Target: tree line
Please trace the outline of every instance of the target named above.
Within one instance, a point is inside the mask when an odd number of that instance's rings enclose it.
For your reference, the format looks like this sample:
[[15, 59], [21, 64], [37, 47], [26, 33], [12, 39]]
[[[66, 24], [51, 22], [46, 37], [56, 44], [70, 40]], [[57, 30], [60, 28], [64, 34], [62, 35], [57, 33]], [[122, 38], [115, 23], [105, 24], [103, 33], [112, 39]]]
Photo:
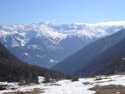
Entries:
[[52, 80], [68, 79], [72, 78], [72, 76], [71, 75], [67, 75], [62, 73], [61, 72], [48, 69], [33, 65], [30, 65], [25, 63], [21, 61], [13, 55], [1, 44], [0, 45], [0, 81], [16, 82], [20, 82], [20, 84], [38, 83], [38, 76], [42, 76], [45, 77], [45, 82], [54, 81]]

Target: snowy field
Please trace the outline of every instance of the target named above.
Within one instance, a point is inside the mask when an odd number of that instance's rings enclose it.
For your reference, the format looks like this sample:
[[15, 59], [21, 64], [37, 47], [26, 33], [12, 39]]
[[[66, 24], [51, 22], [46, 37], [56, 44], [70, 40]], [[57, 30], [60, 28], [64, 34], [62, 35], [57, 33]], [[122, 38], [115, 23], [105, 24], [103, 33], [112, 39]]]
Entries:
[[42, 93], [38, 93], [41, 94], [94, 94], [95, 92], [96, 91], [88, 90], [91, 88], [98, 85], [100, 86], [109, 85], [121, 85], [125, 86], [125, 75], [116, 75], [112, 76], [100, 76], [99, 78], [99, 76], [92, 78], [82, 78], [78, 80], [80, 81], [71, 82], [73, 81], [68, 80], [64, 80], [53, 83], [47, 83], [45, 84], [41, 83], [37, 85], [31, 84], [33, 85], [22, 86], [18, 86], [17, 83], [4, 83], [6, 82], [2, 83], [2, 81], [0, 84], [8, 84], [12, 89], [12, 87], [15, 88], [17, 88], [13, 90], [9, 88], [7, 89], [9, 90], [2, 90], [1, 89], [0, 94], [3, 94], [7, 92], [12, 92], [21, 91], [25, 92], [23, 91], [31, 91], [35, 88], [37, 88], [41, 90], [42, 91], [44, 92]]

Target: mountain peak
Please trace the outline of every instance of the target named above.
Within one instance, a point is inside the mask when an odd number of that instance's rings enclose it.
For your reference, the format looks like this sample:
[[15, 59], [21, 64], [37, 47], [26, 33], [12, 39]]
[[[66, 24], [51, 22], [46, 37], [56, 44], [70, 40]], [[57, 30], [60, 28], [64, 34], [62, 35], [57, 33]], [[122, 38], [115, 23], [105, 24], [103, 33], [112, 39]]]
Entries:
[[41, 24], [47, 25], [52, 24], [48, 21], [41, 21], [40, 25]]

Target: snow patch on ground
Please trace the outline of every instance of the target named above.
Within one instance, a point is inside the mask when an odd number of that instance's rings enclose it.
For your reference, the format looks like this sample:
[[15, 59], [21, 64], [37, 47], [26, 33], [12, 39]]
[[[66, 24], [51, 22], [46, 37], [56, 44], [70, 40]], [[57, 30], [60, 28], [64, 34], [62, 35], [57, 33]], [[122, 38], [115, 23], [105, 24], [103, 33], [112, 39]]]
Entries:
[[54, 63], [55, 61], [52, 59], [50, 59], [50, 63]]
[[[4, 83], [5, 84], [12, 84], [10, 85], [14, 86], [18, 88], [15, 90], [7, 89], [9, 90], [2, 90], [1, 89], [0, 94], [2, 94], [6, 92], [22, 91], [31, 91], [35, 88], [44, 89], [42, 90], [46, 92], [42, 93], [43, 94], [93, 94], [96, 92], [94, 91], [88, 90], [91, 88], [97, 85], [101, 86], [108, 85], [121, 85], [125, 86], [125, 75], [115, 75], [113, 76], [99, 76], [91, 78], [82, 78], [78, 80], [80, 81], [73, 82], [70, 80], [63, 80], [53, 83], [46, 83], [48, 84], [42, 83], [44, 79], [44, 77], [39, 77], [40, 81], [39, 79], [40, 84], [36, 85], [33, 84], [33, 85], [20, 86], [20, 87], [16, 84], [18, 83], [10, 83], [4, 82], [0, 82], [0, 84]], [[101, 78], [100, 80], [96, 80], [99, 78]], [[87, 83], [88, 83], [89, 81], [89, 84], [84, 84]]]
[[27, 56], [28, 54], [29, 53], [25, 53], [23, 54]]

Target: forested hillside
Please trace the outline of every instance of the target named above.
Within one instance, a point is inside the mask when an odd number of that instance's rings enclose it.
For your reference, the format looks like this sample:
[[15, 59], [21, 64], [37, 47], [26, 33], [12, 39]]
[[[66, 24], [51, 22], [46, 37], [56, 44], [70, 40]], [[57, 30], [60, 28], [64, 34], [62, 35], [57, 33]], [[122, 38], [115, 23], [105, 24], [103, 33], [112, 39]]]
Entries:
[[53, 71], [45, 68], [37, 67], [39, 66], [29, 65], [21, 61], [13, 55], [1, 44], [0, 45], [0, 81], [6, 81], [10, 82], [17, 81], [21, 83], [22, 84], [34, 83], [38, 83], [38, 76], [44, 76], [48, 82], [51, 79], [49, 78], [59, 80], [59, 79], [68, 78], [66, 77], [70, 78], [70, 76], [65, 75], [62, 73], [57, 71]]

